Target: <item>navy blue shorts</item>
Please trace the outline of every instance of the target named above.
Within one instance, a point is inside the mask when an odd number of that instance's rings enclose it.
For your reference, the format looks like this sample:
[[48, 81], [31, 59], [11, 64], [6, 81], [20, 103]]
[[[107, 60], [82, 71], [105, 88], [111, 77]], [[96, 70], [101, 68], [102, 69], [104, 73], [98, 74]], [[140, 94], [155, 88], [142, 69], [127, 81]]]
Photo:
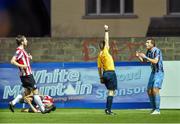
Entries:
[[103, 81], [105, 85], [108, 90], [116, 90], [117, 88], [117, 79], [115, 71], [104, 71], [103, 74]]
[[23, 87], [29, 89], [29, 90], [33, 90], [37, 88], [35, 84], [36, 84], [34, 78], [32, 74], [27, 76], [22, 76], [20, 77], [22, 84]]

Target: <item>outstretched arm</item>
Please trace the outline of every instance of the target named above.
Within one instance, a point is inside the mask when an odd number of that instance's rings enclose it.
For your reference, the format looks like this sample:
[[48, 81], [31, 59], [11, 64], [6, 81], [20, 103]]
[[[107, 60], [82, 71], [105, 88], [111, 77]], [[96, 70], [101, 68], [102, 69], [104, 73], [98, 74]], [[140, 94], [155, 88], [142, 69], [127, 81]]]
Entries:
[[106, 25], [104, 25], [105, 33], [104, 42], [105, 40], [105, 47], [109, 49], [109, 27]]

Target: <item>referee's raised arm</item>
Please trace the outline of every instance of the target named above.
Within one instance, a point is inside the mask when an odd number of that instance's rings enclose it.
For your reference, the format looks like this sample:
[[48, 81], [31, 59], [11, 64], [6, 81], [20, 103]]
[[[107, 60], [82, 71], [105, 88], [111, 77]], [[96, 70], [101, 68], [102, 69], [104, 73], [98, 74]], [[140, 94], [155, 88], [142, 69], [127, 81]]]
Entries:
[[104, 42], [105, 40], [105, 47], [109, 49], [109, 27], [106, 25], [104, 25], [105, 33]]

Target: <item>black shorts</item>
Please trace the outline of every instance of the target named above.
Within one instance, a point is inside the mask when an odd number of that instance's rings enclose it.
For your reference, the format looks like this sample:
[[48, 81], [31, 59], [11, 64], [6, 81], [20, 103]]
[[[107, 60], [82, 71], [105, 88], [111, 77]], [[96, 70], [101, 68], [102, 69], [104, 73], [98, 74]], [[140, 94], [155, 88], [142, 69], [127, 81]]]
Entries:
[[32, 74], [27, 76], [22, 76], [20, 77], [22, 84], [23, 87], [29, 89], [29, 90], [33, 90], [37, 88], [35, 84], [36, 84], [34, 78]]
[[105, 85], [108, 90], [116, 90], [117, 88], [117, 79], [115, 71], [104, 71], [103, 74], [103, 80]]

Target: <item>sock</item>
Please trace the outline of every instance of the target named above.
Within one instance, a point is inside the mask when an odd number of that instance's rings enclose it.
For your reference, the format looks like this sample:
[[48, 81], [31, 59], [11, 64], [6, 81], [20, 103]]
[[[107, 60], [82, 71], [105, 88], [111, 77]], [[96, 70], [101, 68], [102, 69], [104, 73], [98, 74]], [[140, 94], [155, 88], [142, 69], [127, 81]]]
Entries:
[[15, 99], [12, 101], [12, 105], [14, 105], [20, 101], [23, 97], [20, 93], [19, 95], [17, 95]]
[[112, 102], [113, 100], [113, 96], [109, 96], [107, 97], [106, 108], [107, 110], [111, 111]]
[[46, 111], [45, 110], [44, 106], [39, 95], [34, 95], [34, 100], [35, 102], [39, 107], [41, 111], [42, 112]]
[[150, 104], [151, 104], [153, 110], [155, 110], [155, 98], [156, 97], [152, 96], [149, 95]]
[[161, 95], [157, 94], [153, 97], [155, 97], [155, 109], [159, 111], [160, 109], [160, 96]]

